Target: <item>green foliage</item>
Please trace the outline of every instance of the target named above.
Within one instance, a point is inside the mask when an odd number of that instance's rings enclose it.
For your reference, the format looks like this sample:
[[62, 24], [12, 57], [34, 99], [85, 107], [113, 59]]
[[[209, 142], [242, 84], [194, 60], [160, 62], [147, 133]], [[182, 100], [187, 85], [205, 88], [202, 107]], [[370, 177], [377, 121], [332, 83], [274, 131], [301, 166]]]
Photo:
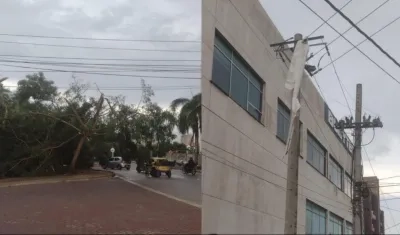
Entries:
[[[181, 114], [176, 119], [174, 111], [164, 110], [151, 100], [154, 93], [150, 86], [142, 80], [142, 97], [138, 105], [125, 104], [124, 97], [106, 97], [102, 103], [97, 97], [85, 97], [88, 86], [75, 79], [68, 90], [62, 94], [58, 92], [53, 81], [47, 79], [43, 73], [27, 75], [25, 79], [18, 82], [17, 90], [13, 93], [3, 87], [0, 80], [0, 177], [11, 177], [62, 174], [68, 172], [75, 152], [79, 153], [74, 169], [89, 169], [93, 164], [94, 158], [104, 163], [111, 156], [110, 147], [115, 148], [115, 156], [122, 156], [125, 161], [137, 160], [138, 158], [147, 159], [152, 156], [164, 156], [169, 150], [184, 150], [186, 146], [172, 141], [177, 137], [173, 132], [175, 126], [179, 126], [180, 131], [193, 129], [200, 124], [198, 107], [200, 95], [196, 96], [188, 102], [176, 102], [176, 107], [183, 104]], [[84, 142], [81, 149], [77, 151], [77, 146], [83, 137]]]

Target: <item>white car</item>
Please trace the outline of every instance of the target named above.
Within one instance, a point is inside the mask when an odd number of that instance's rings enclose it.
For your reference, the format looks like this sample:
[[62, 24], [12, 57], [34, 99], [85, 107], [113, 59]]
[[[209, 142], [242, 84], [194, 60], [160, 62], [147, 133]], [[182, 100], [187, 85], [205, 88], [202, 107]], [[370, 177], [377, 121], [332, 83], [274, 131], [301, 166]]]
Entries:
[[130, 164], [123, 161], [122, 157], [116, 156], [118, 157], [114, 157], [110, 158], [107, 164], [108, 165], [103, 166], [103, 169], [107, 169], [108, 168], [122, 170], [124, 168], [128, 170], [130, 170]]

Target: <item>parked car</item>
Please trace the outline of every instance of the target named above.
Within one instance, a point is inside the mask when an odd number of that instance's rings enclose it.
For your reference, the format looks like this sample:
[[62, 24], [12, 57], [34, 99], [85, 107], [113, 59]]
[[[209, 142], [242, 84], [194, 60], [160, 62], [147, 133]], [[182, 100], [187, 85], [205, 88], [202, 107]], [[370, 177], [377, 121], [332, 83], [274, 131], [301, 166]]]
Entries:
[[123, 160], [122, 157], [116, 156], [118, 157], [114, 157], [110, 158], [107, 164], [103, 165], [103, 169], [107, 169], [108, 168], [122, 170], [124, 168], [128, 170], [130, 170], [131, 165]]

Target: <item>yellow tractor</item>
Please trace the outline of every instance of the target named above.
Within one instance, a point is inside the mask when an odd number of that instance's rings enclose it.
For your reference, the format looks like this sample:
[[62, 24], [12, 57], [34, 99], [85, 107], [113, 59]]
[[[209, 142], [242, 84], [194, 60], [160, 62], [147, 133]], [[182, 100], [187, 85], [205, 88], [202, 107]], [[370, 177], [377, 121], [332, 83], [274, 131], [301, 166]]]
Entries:
[[150, 164], [147, 165], [146, 168], [145, 174], [147, 175], [151, 175], [153, 177], [157, 178], [161, 177], [162, 173], [166, 173], [164, 174], [168, 176], [168, 178], [171, 178], [172, 171], [171, 162], [166, 159], [168, 158], [153, 157], [151, 158], [150, 159]]

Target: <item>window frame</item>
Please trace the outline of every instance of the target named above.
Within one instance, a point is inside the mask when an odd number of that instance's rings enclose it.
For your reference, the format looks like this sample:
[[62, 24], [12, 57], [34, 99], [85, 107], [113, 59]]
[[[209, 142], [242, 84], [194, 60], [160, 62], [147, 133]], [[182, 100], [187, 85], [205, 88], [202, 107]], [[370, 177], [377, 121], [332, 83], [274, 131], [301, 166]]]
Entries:
[[[327, 151], [326, 149], [311, 132], [308, 129], [307, 134], [307, 160], [306, 158], [307, 163], [313, 167], [315, 169], [321, 174], [324, 176], [328, 175], [327, 174], [327, 165], [326, 167], [327, 161]], [[311, 160], [310, 162], [310, 144], [313, 148], [314, 146], [313, 151], [317, 145], [324, 153], [323, 156], [323, 162], [324, 160], [323, 167], [323, 172], [321, 172], [319, 168], [321, 166], [315, 166], [315, 162], [314, 164]], [[317, 150], [318, 152], [320, 151], [318, 150]], [[313, 157], [312, 161], [314, 159]], [[320, 165], [320, 160], [319, 163]]]
[[351, 222], [345, 221], [345, 223], [344, 230], [345, 228], [344, 234], [353, 234], [353, 224]]
[[[344, 172], [344, 178], [343, 176], [344, 180], [343, 179], [344, 183], [344, 190], [343, 190], [345, 194], [351, 198], [352, 198], [353, 188], [353, 180], [351, 176], [345, 171]], [[349, 193], [346, 192], [348, 191], [347, 188], [346, 190], [347, 186], [351, 187], [349, 189]], [[348, 183], [349, 183], [349, 185], [345, 184]]]
[[346, 228], [345, 227], [344, 219], [337, 215], [331, 212], [329, 212], [328, 229], [328, 234], [330, 234], [335, 235], [334, 231], [331, 231], [331, 224], [334, 225], [339, 225], [341, 226], [339, 235], [344, 234]]
[[[263, 100], [265, 88], [265, 82], [254, 70], [240, 54], [218, 30], [216, 30], [214, 40], [214, 50], [218, 50], [230, 62], [229, 81], [229, 88], [227, 93], [222, 86], [216, 83], [214, 76], [214, 72], [212, 72], [212, 76], [211, 81], [214, 85], [248, 113], [251, 116], [259, 122], [262, 123], [262, 119], [264, 115], [263, 110]], [[232, 94], [232, 87], [233, 71], [234, 69], [238, 71], [240, 75], [247, 79], [246, 103], [245, 107], [236, 100]], [[250, 86], [253, 86], [259, 93], [259, 97], [260, 107], [256, 107], [250, 100]], [[224, 47], [230, 51], [229, 56], [222, 47]], [[213, 60], [214, 61], [216, 52], [213, 52]], [[214, 71], [214, 63], [213, 61], [212, 71]]]
[[[291, 111], [285, 103], [279, 98], [278, 97], [277, 106], [277, 128], [276, 137], [284, 143], [286, 144], [288, 139], [290, 127], [291, 115]], [[279, 121], [282, 120], [280, 117], [284, 119], [283, 121], [286, 121], [287, 119], [288, 129], [286, 134], [284, 129], [284, 133], [280, 133], [279, 131], [280, 127], [279, 123], [283, 123], [285, 127], [285, 122]], [[285, 136], [281, 136], [280, 134], [287, 135]]]
[[[315, 203], [310, 200], [306, 199], [306, 221], [305, 226], [306, 234], [326, 234], [328, 228], [327, 227], [327, 223], [328, 213], [327, 209], [324, 208]], [[324, 228], [325, 232], [319, 231], [315, 233], [312, 232], [314, 225], [313, 227], [313, 222], [318, 223], [319, 230], [321, 229], [321, 217], [323, 220]], [[311, 220], [311, 226], [310, 228], [308, 227], [309, 221], [308, 222], [309, 216], [309, 211], [312, 215]], [[319, 221], [314, 221], [315, 215], [317, 216], [318, 220]]]
[[[343, 191], [344, 187], [343, 183], [344, 185], [343, 178], [344, 180], [343, 173], [344, 172], [343, 168], [336, 160], [332, 155], [329, 155], [328, 170], [328, 177], [327, 177], [336, 187], [342, 191]], [[331, 176], [331, 170], [333, 169], [337, 170], [338, 168], [339, 172], [335, 171], [340, 174], [340, 178], [339, 180], [340, 186], [337, 185], [336, 182], [337, 179], [332, 179]], [[334, 164], [334, 168], [333, 166]]]

